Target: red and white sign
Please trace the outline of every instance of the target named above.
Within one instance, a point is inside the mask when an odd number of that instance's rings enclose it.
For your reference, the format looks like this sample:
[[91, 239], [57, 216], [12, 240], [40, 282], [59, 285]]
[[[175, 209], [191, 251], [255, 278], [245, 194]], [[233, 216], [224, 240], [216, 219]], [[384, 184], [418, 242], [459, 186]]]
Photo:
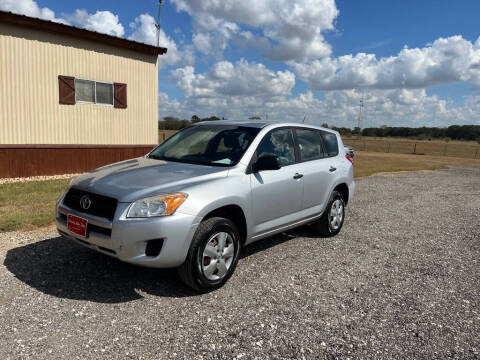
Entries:
[[87, 227], [88, 222], [87, 220], [77, 216], [69, 214], [67, 217], [67, 226], [70, 231], [75, 234], [84, 237], [86, 237]]

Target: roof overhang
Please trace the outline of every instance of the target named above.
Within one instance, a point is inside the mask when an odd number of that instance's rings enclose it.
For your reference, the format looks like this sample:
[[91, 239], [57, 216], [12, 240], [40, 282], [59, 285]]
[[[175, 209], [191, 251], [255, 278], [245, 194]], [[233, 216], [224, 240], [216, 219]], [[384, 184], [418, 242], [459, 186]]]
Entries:
[[162, 55], [167, 52], [167, 48], [159, 47], [109, 35], [54, 22], [12, 13], [8, 12], [0, 11], [0, 22], [9, 23], [34, 29], [57, 33], [73, 37], [92, 41], [120, 48], [127, 49], [141, 53], [152, 55]]

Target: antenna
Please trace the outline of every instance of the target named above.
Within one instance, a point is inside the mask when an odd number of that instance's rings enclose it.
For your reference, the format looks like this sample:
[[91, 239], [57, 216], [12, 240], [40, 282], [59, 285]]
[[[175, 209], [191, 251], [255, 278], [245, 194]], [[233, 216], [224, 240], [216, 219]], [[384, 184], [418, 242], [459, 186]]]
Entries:
[[161, 12], [162, 0], [158, 0], [159, 2], [158, 17], [157, 22], [155, 25], [155, 26], [157, 30], [157, 47], [160, 47], [160, 28]]
[[359, 110], [358, 121], [358, 127], [361, 131], [362, 125], [362, 118], [364, 106], [364, 99], [365, 95], [366, 94], [362, 93], [362, 98], [360, 100]]

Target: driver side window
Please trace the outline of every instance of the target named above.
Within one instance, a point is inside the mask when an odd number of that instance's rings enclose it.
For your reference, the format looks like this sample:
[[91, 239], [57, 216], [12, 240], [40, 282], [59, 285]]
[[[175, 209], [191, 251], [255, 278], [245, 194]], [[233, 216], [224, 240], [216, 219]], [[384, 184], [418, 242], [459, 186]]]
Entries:
[[267, 154], [276, 156], [281, 166], [285, 166], [290, 165], [295, 163], [294, 143], [291, 129], [285, 128], [280, 128], [272, 131], [266, 135], [262, 141], [257, 149], [257, 158], [263, 155]]

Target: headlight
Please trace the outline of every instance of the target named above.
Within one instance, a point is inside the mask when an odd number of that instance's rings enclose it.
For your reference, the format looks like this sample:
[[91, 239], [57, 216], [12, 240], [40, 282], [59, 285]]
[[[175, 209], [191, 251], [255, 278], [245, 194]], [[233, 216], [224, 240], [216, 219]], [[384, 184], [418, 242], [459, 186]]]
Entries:
[[163, 195], [146, 198], [138, 200], [131, 204], [128, 210], [127, 214], [127, 218], [144, 218], [164, 216], [173, 214], [178, 207], [184, 202], [188, 195], [181, 193], [177, 193], [175, 194]]

